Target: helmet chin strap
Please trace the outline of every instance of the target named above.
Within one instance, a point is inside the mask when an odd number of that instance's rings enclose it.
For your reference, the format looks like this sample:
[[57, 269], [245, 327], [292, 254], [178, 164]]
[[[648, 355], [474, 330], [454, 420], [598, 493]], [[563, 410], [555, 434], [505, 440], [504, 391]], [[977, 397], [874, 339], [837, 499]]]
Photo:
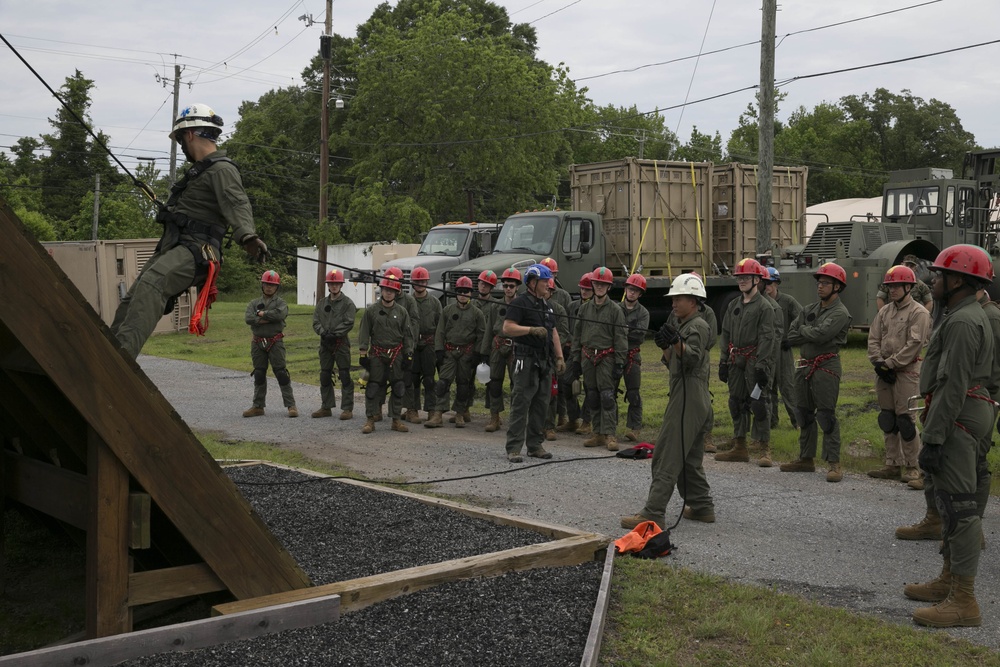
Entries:
[[907, 284], [903, 284], [904, 290], [903, 296], [898, 299], [894, 300], [897, 306], [908, 296], [913, 288], [913, 285]]

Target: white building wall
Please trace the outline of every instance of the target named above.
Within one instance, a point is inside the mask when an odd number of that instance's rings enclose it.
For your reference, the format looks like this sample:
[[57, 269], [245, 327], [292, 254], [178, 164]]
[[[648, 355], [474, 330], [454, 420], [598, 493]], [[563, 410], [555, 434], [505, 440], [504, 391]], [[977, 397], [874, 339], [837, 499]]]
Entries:
[[[330, 266], [321, 267], [316, 260], [319, 250], [315, 247], [299, 247], [296, 252], [300, 256], [297, 262], [297, 304], [302, 305], [315, 305], [317, 298], [316, 290], [317, 272], [321, 270], [324, 275], [329, 269], [346, 267], [364, 271], [375, 271], [385, 262], [394, 259], [414, 256], [419, 249], [419, 244], [406, 244], [361, 243], [332, 245], [327, 246], [327, 260]], [[352, 282], [350, 272], [345, 271], [347, 278], [343, 288], [343, 293], [351, 298], [358, 308], [364, 308], [375, 300], [376, 285], [371, 283]], [[323, 298], [325, 292], [318, 297]]]

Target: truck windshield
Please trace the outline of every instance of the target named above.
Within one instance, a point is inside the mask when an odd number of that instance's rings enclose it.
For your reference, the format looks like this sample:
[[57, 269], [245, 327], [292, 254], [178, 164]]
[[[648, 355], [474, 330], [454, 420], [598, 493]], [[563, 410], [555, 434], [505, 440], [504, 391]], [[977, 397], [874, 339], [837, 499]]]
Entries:
[[434, 228], [429, 231], [417, 253], [421, 255], [460, 256], [465, 248], [469, 230], [465, 229], [440, 229]]
[[558, 215], [539, 215], [522, 217], [507, 220], [502, 228], [496, 245], [495, 252], [529, 252], [548, 256], [551, 252], [558, 227]]
[[928, 186], [926, 187], [912, 187], [887, 190], [885, 194], [885, 219], [906, 219], [913, 215], [930, 215], [939, 212], [939, 190], [937, 186]]

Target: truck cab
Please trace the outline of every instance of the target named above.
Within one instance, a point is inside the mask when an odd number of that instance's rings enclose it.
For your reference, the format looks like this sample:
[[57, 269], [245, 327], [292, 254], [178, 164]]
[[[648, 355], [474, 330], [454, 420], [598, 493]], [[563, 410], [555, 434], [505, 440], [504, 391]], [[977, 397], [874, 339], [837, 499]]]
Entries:
[[490, 223], [482, 224], [474, 222], [450, 222], [437, 225], [426, 232], [416, 256], [399, 259], [384, 263], [378, 271], [381, 276], [389, 266], [399, 267], [404, 273], [403, 290], [410, 291], [409, 281], [412, 270], [419, 265], [426, 268], [430, 275], [429, 287], [432, 291], [444, 289], [443, 277], [446, 271], [475, 258], [490, 254], [494, 247], [501, 229], [501, 225]]
[[505, 269], [513, 267], [521, 271], [547, 257], [555, 258], [559, 267], [558, 284], [572, 294], [578, 294], [578, 284], [581, 277], [604, 263], [605, 249], [601, 216], [595, 213], [575, 211], [546, 210], [519, 213], [511, 216], [504, 222], [492, 252], [450, 269], [445, 276], [445, 282], [449, 290], [460, 276], [469, 276], [475, 282], [481, 272], [488, 269], [500, 276]]

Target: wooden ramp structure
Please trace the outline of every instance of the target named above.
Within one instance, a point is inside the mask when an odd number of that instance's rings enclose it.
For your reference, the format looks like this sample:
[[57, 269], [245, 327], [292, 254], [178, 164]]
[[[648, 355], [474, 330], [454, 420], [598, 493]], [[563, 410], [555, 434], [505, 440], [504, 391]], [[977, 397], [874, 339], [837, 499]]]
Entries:
[[0, 507], [6, 497], [86, 534], [85, 637], [98, 638], [132, 631], [132, 611], [136, 606], [216, 592], [228, 593], [238, 601], [311, 587], [310, 581], [155, 386], [120, 348], [88, 303], [2, 200], [0, 204], [0, 430]]

